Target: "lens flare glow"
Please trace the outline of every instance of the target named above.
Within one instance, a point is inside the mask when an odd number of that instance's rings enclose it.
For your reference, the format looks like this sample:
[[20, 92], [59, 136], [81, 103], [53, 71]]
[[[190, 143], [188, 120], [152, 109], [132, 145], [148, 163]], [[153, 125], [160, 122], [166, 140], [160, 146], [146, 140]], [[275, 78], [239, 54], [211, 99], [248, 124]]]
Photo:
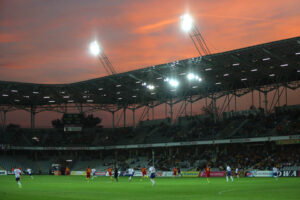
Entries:
[[182, 30], [185, 30], [183, 31], [188, 32], [192, 29], [193, 25], [193, 21], [192, 17], [188, 14], [185, 14], [180, 17], [181, 21], [181, 26]]
[[99, 55], [100, 51], [100, 47], [97, 41], [93, 41], [90, 45], [89, 50], [90, 48], [90, 52], [91, 54], [96, 56]]

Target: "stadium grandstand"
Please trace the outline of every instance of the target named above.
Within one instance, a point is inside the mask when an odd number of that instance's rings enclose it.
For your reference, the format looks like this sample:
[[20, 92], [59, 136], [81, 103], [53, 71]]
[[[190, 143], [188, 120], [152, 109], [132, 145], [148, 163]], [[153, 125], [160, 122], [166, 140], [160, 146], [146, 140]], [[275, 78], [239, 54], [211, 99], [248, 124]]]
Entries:
[[[137, 169], [154, 164], [159, 171], [171, 171], [175, 165], [185, 171], [200, 171], [210, 162], [213, 171], [224, 171], [227, 162], [243, 171], [260, 170], [268, 170], [276, 164], [282, 170], [300, 170], [300, 105], [288, 105], [287, 90], [296, 90], [300, 85], [300, 37], [287, 39], [230, 51], [187, 59], [85, 81], [68, 84], [40, 84], [0, 81], [0, 105], [2, 124], [0, 135], [0, 169], [9, 171], [13, 167], [32, 168], [35, 174], [44, 174], [53, 173], [53, 164], [59, 164], [63, 169], [67, 166], [73, 171], [84, 171], [88, 165], [101, 172], [118, 164], [123, 171], [132, 166]], [[63, 113], [62, 125], [49, 129], [40, 129], [35, 127], [36, 114], [44, 111], [52, 111]], [[111, 113], [112, 128], [97, 126], [83, 126], [83, 119], [93, 120], [93, 117], [89, 118], [85, 114], [100, 110]], [[6, 124], [6, 113], [17, 110], [29, 111], [31, 120], [30, 129]], [[237, 110], [236, 98], [251, 93], [253, 106], [253, 91], [259, 92], [259, 107], [252, 106], [247, 110]], [[164, 105], [166, 115], [165, 119], [136, 120], [136, 111], [143, 108], [142, 116], [148, 115], [151, 108], [154, 116], [154, 108]], [[193, 104], [205, 98], [206, 113], [201, 115], [193, 115]], [[123, 113], [123, 127], [117, 127], [115, 115], [118, 111]], [[132, 126], [127, 125], [126, 110], [132, 111]], [[174, 110], [175, 105], [179, 105], [178, 114]], [[70, 113], [72, 109], [77, 109], [78, 113]], [[285, 102], [282, 106], [279, 102]]]

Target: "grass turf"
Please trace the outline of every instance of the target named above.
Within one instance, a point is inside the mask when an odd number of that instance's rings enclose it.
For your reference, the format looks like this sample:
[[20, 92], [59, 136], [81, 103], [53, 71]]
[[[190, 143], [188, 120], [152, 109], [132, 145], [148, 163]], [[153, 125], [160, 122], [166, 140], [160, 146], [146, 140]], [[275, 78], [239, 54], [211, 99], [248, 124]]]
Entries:
[[24, 176], [21, 181], [23, 187], [19, 189], [13, 176], [0, 176], [0, 200], [48, 200], [53, 199], [58, 200], [65, 199], [69, 200], [73, 199], [80, 200], [91, 199], [104, 200], [117, 199], [132, 200], [136, 199], [140, 200], [147, 199], [181, 200], [202, 199], [200, 200], [212, 199], [216, 200], [220, 199], [233, 200], [238, 199], [265, 200], [270, 199], [274, 200], [279, 199], [300, 199], [300, 178], [281, 178], [277, 181], [273, 178], [243, 178], [237, 179], [232, 183], [227, 183], [224, 178], [211, 178], [211, 182], [207, 183], [205, 178], [156, 178], [156, 184], [153, 188], [149, 179], [142, 180], [138, 177], [134, 177], [132, 182], [128, 182], [128, 178], [124, 177], [120, 178], [119, 182], [113, 182], [107, 177], [98, 177], [88, 183], [84, 176], [34, 176], [33, 181], [29, 176]]

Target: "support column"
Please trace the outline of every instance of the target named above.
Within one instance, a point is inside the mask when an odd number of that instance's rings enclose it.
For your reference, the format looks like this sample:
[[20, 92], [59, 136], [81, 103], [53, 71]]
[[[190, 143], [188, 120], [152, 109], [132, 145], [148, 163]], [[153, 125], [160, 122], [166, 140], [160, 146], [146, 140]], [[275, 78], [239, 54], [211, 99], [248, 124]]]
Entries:
[[80, 113], [83, 113], [83, 108], [82, 103], [80, 103], [79, 108]]
[[264, 92], [265, 100], [265, 114], [267, 114], [268, 110], [267, 108], [268, 104], [267, 96], [267, 92]]
[[68, 108], [67, 104], [64, 104], [64, 113], [68, 113]]
[[154, 120], [154, 106], [152, 106], [152, 120]]
[[192, 116], [192, 105], [193, 101], [192, 103], [192, 98], [190, 98], [190, 116]]
[[149, 120], [149, 112], [150, 108], [148, 104], [147, 106], [147, 120]]
[[167, 101], [165, 104], [165, 118], [168, 118], [167, 107]]
[[170, 102], [169, 106], [170, 104], [170, 124], [174, 123], [173, 122], [173, 107], [172, 98], [171, 98]]
[[235, 113], [237, 110], [237, 96], [235, 94]]
[[285, 91], [286, 101], [286, 107], [288, 103], [288, 98], [287, 89], [289, 88], [285, 87]]
[[36, 108], [33, 106], [32, 105], [30, 110], [31, 120], [31, 129], [34, 129], [35, 127], [35, 122]]
[[259, 108], [261, 108], [261, 93], [262, 92], [258, 91], [259, 95]]
[[153, 149], [152, 150], [152, 164], [154, 168], [155, 159], [154, 161], [155, 155], [155, 153]]
[[251, 93], [252, 97], [252, 104], [250, 105], [254, 106], [254, 94], [253, 89]]
[[187, 116], [187, 112], [186, 108], [187, 106], [187, 102], [185, 98], [184, 103], [184, 105], [185, 117]]
[[3, 117], [2, 126], [4, 132], [6, 128], [6, 115], [7, 111], [5, 109], [3, 112]]
[[133, 128], [137, 127], [135, 125], [135, 108], [132, 109], [133, 115]]
[[212, 97], [212, 102], [213, 100], [212, 104], [213, 102], [213, 115], [214, 121], [216, 124], [217, 120], [217, 113], [216, 102], [216, 98]]
[[277, 105], [279, 108], [280, 104], [280, 87], [276, 88], [278, 89], [278, 96]]
[[230, 112], [230, 95], [228, 94], [227, 108], [227, 112]]
[[124, 129], [126, 126], [126, 107], [123, 108], [124, 116]]
[[115, 126], [115, 111], [113, 111], [112, 114], [112, 127], [114, 130]]

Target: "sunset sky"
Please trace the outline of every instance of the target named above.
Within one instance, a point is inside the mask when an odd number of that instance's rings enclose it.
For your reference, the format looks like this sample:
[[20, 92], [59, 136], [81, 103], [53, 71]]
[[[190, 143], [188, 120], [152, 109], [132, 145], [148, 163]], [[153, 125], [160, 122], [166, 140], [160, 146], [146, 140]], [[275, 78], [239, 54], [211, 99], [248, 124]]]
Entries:
[[96, 39], [100, 42], [102, 48], [118, 72], [123, 72], [172, 61], [198, 56], [190, 38], [180, 29], [179, 16], [187, 12], [191, 14], [199, 30], [204, 36], [211, 51], [215, 53], [282, 39], [300, 36], [300, 0], [209, 0], [110, 0], [0, 0], [0, 80], [41, 83], [69, 83], [104, 76], [106, 74], [97, 61], [97, 59], [89, 54], [88, 47], [89, 43]]

